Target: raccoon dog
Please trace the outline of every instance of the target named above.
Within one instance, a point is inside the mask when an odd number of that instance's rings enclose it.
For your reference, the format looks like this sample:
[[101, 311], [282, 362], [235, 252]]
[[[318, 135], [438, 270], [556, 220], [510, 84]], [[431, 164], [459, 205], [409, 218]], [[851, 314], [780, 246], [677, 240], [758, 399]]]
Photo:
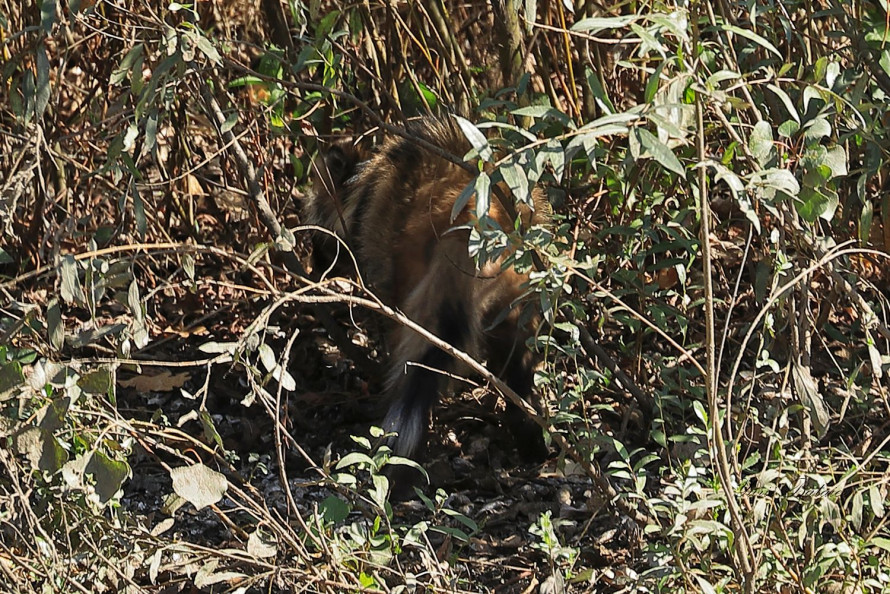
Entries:
[[[353, 146], [332, 146], [323, 162], [315, 162], [315, 187], [304, 208], [305, 221], [332, 230], [351, 247], [362, 275], [378, 297], [442, 339], [477, 358], [487, 358], [489, 368], [522, 397], [530, 396], [536, 358], [524, 345], [538, 322], [520, 324], [521, 309], [515, 302], [523, 293], [528, 276], [503, 265], [506, 255], [477, 269], [468, 252], [469, 230], [452, 228], [473, 222], [475, 205], [473, 198], [453, 222], [451, 216], [456, 199], [473, 178], [468, 171], [402, 137], [389, 137], [366, 161]], [[391, 446], [397, 455], [412, 457], [424, 443], [430, 412], [438, 397], [444, 375], [433, 370], [450, 370], [452, 358], [406, 327], [393, 327], [390, 338], [391, 366], [386, 386], [392, 401], [382, 428], [398, 434]], [[470, 145], [453, 119], [427, 118], [411, 124], [409, 134], [426, 140], [459, 157], [470, 151]], [[517, 407], [508, 403], [507, 420], [522, 455], [541, 459], [546, 453], [540, 429]], [[537, 190], [533, 195], [534, 211], [520, 204], [516, 209], [524, 227], [546, 223], [550, 205]], [[338, 242], [329, 236], [319, 233], [314, 236], [315, 267], [323, 271], [333, 264]], [[514, 220], [493, 194], [489, 214], [505, 231], [514, 228]], [[342, 252], [338, 263], [349, 264], [349, 258]]]

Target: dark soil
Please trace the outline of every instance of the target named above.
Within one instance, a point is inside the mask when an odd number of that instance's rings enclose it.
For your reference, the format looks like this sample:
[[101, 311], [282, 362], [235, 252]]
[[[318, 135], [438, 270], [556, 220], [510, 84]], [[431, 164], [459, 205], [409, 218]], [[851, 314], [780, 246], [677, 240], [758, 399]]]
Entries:
[[[430, 531], [430, 541], [441, 561], [459, 565], [468, 582], [460, 587], [468, 591], [514, 592], [535, 591], [553, 572], [546, 553], [531, 546], [542, 541], [528, 530], [547, 511], [558, 524], [561, 543], [577, 549], [574, 566], [560, 559], [557, 571], [586, 569], [577, 581], [567, 586], [569, 591], [612, 591], [621, 581], [622, 568], [639, 563], [634, 557], [640, 534], [634, 525], [603, 502], [592, 482], [551, 448], [551, 457], [541, 465], [521, 461], [511, 435], [502, 422], [503, 403], [494, 393], [480, 386], [444, 398], [436, 408], [424, 458], [431, 484], [422, 490], [430, 497], [440, 488], [448, 495], [444, 506], [473, 520], [479, 529], [465, 542]], [[343, 356], [307, 311], [293, 312], [291, 331], [300, 330], [291, 353], [290, 369], [297, 382], [297, 390], [283, 395], [280, 419], [297, 446], [286, 448], [285, 475], [298, 507], [308, 520], [319, 504], [338, 490], [322, 481], [317, 467], [353, 451], [362, 451], [350, 436], [369, 436], [369, 427], [381, 420], [386, 406], [377, 377], [363, 374]], [[289, 517], [275, 446], [275, 421], [259, 401], [245, 407], [241, 401], [250, 392], [240, 368], [213, 367], [205, 405], [224, 447], [215, 451], [232, 466], [216, 465], [234, 484], [247, 483], [258, 491], [268, 508], [282, 517]], [[164, 418], [169, 425], [212, 444], [194, 413], [202, 403], [183, 394], [196, 394], [207, 379], [205, 370], [195, 368], [181, 390], [140, 394], [131, 389], [118, 389], [119, 408], [125, 415], [140, 418]], [[218, 506], [197, 512], [187, 504], [174, 510], [176, 538], [209, 547], [243, 547], [243, 530], [250, 531], [250, 518], [238, 513], [233, 503], [225, 499]], [[165, 501], [172, 488], [163, 453], [142, 451], [132, 460], [133, 478], [126, 484], [123, 504], [155, 525], [168, 515]], [[210, 339], [203, 336], [168, 342], [152, 353], [159, 359], [200, 359], [205, 356], [196, 348]], [[416, 497], [393, 505], [393, 525], [410, 525], [430, 518], [430, 513]], [[370, 341], [353, 326], [349, 331], [369, 356], [370, 369], [385, 367]], [[221, 340], [241, 323], [218, 324]], [[441, 524], [467, 530], [466, 526], [444, 516], [436, 516]], [[401, 565], [410, 567], [412, 555], [407, 549], [400, 558]], [[213, 466], [215, 460], [202, 456], [204, 463]]]

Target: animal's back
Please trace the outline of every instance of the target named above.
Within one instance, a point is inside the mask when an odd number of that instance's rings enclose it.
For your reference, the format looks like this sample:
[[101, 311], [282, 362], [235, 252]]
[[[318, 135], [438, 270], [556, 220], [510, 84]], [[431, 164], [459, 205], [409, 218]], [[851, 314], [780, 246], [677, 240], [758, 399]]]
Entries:
[[[505, 256], [478, 269], [468, 253], [469, 230], [454, 228], [472, 221], [475, 205], [473, 198], [454, 221], [450, 220], [454, 203], [474, 176], [460, 166], [401, 137], [388, 137], [373, 156], [361, 162], [361, 154], [340, 149], [316, 182], [316, 193], [306, 210], [309, 221], [336, 231], [353, 249], [364, 279], [381, 299], [447, 342], [479, 358], [487, 354], [500, 368], [491, 367], [495, 373], [504, 373], [506, 381], [521, 395], [530, 393], [533, 358], [523, 344], [532, 329], [519, 327], [519, 308], [513, 308], [494, 330], [488, 326], [523, 293], [527, 276], [502, 266]], [[400, 434], [393, 444], [397, 455], [413, 455], [422, 443], [429, 412], [438, 395], [441, 374], [427, 369], [449, 369], [450, 357], [407, 328], [397, 327], [392, 331], [392, 365], [387, 384], [393, 400], [383, 428]], [[469, 151], [470, 145], [453, 119], [424, 119], [409, 127], [409, 135], [420, 137], [459, 158]], [[526, 226], [547, 222], [548, 205], [540, 192], [534, 191], [535, 211], [521, 205], [514, 207]], [[504, 229], [514, 228], [508, 207], [493, 198], [488, 215]], [[331, 242], [322, 239], [317, 249], [330, 253]]]

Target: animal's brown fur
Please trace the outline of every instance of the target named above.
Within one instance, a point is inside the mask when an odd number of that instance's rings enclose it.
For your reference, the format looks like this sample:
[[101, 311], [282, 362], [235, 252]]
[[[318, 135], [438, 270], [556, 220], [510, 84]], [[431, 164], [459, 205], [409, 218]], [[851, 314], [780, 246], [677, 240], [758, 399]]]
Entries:
[[[361, 272], [378, 297], [446, 341], [476, 357], [488, 356], [490, 368], [522, 396], [530, 395], [535, 358], [523, 344], [534, 328], [520, 326], [521, 307], [512, 307], [505, 317], [501, 315], [523, 294], [527, 276], [510, 267], [502, 269], [506, 255], [477, 269], [468, 254], [469, 231], [452, 229], [473, 221], [475, 203], [473, 198], [453, 222], [451, 218], [453, 204], [472, 179], [471, 173], [401, 137], [389, 137], [367, 161], [354, 147], [334, 147], [322, 163], [316, 163], [315, 191], [304, 208], [306, 221], [334, 231], [353, 249]], [[386, 387], [393, 398], [383, 429], [399, 433], [393, 448], [398, 455], [411, 456], [423, 442], [430, 409], [438, 396], [441, 375], [407, 363], [412, 362], [435, 368], [449, 368], [451, 359], [408, 328], [398, 327], [392, 330], [392, 364]], [[410, 132], [457, 156], [465, 155], [471, 147], [453, 119], [427, 119], [413, 125]], [[510, 411], [512, 429], [523, 434], [517, 444], [537, 455], [544, 451], [540, 433], [518, 409]], [[515, 207], [525, 227], [548, 222], [549, 204], [537, 189], [533, 193], [534, 211], [523, 205]], [[318, 233], [315, 245], [317, 267], [324, 269], [331, 264], [337, 241]], [[504, 229], [512, 229], [514, 224], [504, 205], [492, 198], [489, 214]], [[341, 253], [340, 262], [349, 260]]]

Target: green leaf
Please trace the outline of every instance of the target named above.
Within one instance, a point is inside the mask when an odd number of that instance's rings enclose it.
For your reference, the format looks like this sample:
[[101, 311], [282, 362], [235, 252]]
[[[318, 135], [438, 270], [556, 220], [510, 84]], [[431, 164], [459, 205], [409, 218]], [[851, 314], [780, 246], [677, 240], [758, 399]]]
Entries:
[[799, 193], [795, 202], [795, 207], [799, 215], [808, 222], [813, 223], [818, 217], [830, 222], [833, 218], [839, 204], [839, 200], [836, 192], [826, 187], [817, 188], [806, 186]]
[[220, 342], [212, 341], [203, 344], [198, 347], [201, 352], [212, 354], [219, 354], [226, 353], [234, 355], [237, 351], [239, 346], [239, 342]]
[[226, 118], [225, 122], [221, 125], [220, 129], [222, 133], [230, 132], [238, 122], [239, 117], [237, 112], [233, 112]]
[[596, 17], [584, 18], [577, 22], [571, 27], [571, 31], [583, 32], [593, 34], [608, 29], [623, 28], [636, 21], [641, 17], [634, 15], [626, 15], [628, 16], [606, 17]]
[[339, 470], [356, 465], [365, 465], [369, 467], [374, 467], [374, 463], [371, 457], [366, 454], [359, 452], [351, 452], [345, 456], [336, 464], [335, 469]]
[[51, 433], [57, 429], [61, 429], [64, 424], [65, 417], [71, 404], [71, 399], [66, 396], [59, 398], [53, 398], [37, 415], [37, 424], [40, 428], [45, 429]]
[[754, 32], [735, 26], [724, 23], [720, 25], [723, 30], [737, 34], [757, 44], [778, 56], [777, 57], [782, 58], [781, 54], [775, 46], [767, 40]]
[[639, 36], [642, 42], [638, 51], [642, 54], [646, 54], [653, 51], [664, 57], [668, 52], [667, 48], [662, 44], [659, 38], [655, 36], [652, 32], [635, 23], [631, 23], [630, 28], [635, 34]]
[[709, 76], [706, 80], [706, 87], [713, 89], [718, 89], [721, 83], [728, 80], [736, 80], [741, 78], [740, 73], [730, 70], [722, 69]]
[[666, 169], [675, 173], [681, 176], [685, 176], [685, 170], [680, 162], [668, 146], [663, 143], [655, 136], [647, 130], [643, 128], [636, 128], [635, 133], [639, 140], [641, 147], [644, 149], [640, 156], [653, 158]]
[[613, 114], [617, 111], [609, 97], [607, 91], [603, 86], [597, 73], [589, 68], [585, 68], [585, 76], [592, 94], [599, 107], [609, 114]]
[[860, 216], [859, 227], [859, 240], [864, 243], [868, 241], [872, 227], [874, 212], [874, 207], [872, 201], [869, 199], [865, 199]]
[[24, 384], [24, 376], [21, 364], [17, 360], [0, 364], [0, 401], [2, 401], [5, 394], [20, 385]]
[[123, 138], [123, 149], [128, 152], [132, 150], [139, 135], [139, 131], [138, 127], [134, 124], [130, 124], [127, 128]]
[[51, 34], [54, 25], [58, 19], [58, 4], [56, 0], [44, 0], [40, 5], [41, 26], [46, 34]]
[[524, 9], [524, 19], [526, 27], [526, 33], [530, 34], [533, 30], [537, 15], [537, 0], [525, 0], [523, 5]]
[[575, 136], [571, 139], [566, 147], [565, 153], [567, 158], [573, 158], [578, 148], [583, 148], [592, 169], [596, 164], [596, 150], [599, 144], [596, 135], [592, 133], [587, 133]]
[[875, 518], [881, 519], [884, 515], [884, 497], [880, 489], [877, 485], [873, 484], [869, 486], [869, 503]]
[[45, 111], [49, 101], [51, 93], [50, 72], [50, 66], [46, 51], [45, 45], [41, 41], [35, 50], [36, 58], [36, 68], [37, 72], [35, 106], [35, 117], [40, 119]]
[[[112, 71], [109, 81], [112, 86], [116, 85], [126, 79], [130, 70], [137, 61], [138, 58], [141, 57], [144, 50], [144, 44], [138, 43], [130, 49], [116, 69]], [[141, 71], [140, 76], [141, 79]]]
[[286, 370], [279, 366], [276, 366], [272, 372], [272, 377], [281, 384], [282, 389], [292, 392], [296, 389], [296, 382], [292, 375]]
[[145, 120], [145, 137], [143, 145], [143, 153], [151, 153], [156, 146], [157, 142], [158, 116], [158, 112], [156, 108], [152, 108], [148, 113]]
[[779, 125], [778, 130], [777, 129], [779, 135], [786, 138], [793, 138], [797, 134], [800, 129], [799, 123], [793, 120], [788, 120]]
[[658, 66], [655, 67], [655, 71], [650, 74], [649, 79], [646, 83], [646, 90], [643, 94], [643, 103], [651, 103], [658, 91], [659, 86], [661, 82], [661, 74], [667, 62], [663, 62], [659, 62]]
[[823, 162], [831, 170], [832, 178], [835, 178], [848, 175], [847, 154], [843, 146], [839, 145], [835, 145], [827, 149]]
[[315, 35], [317, 39], [321, 39], [327, 36], [332, 31], [335, 24], [340, 15], [340, 11], [334, 10], [325, 15], [318, 24], [315, 30]]
[[709, 423], [707, 411], [705, 409], [703, 404], [700, 401], [696, 400], [692, 404], [694, 413], [699, 420], [707, 427]]
[[[651, 123], [655, 125], [659, 133], [659, 137], [666, 135], [673, 138], [684, 139], [689, 136], [688, 132], [680, 127], [686, 125], [681, 120], [685, 112], [692, 112], [691, 106], [675, 105], [671, 107], [663, 106], [654, 110], [647, 114], [647, 118]], [[668, 114], [674, 117], [663, 117], [663, 114]], [[660, 109], [661, 113], [656, 110]]]
[[[198, 413], [198, 418], [202, 427], [202, 432], [206, 442], [215, 444], [223, 453], [225, 450], [222, 439], [216, 427], [213, 419], [211, 415], [206, 409], [202, 408]], [[187, 394], [183, 389], [182, 393]]]
[[775, 196], [776, 191], [781, 191], [788, 195], [793, 197], [798, 195], [800, 191], [800, 184], [791, 172], [786, 169], [771, 168], [756, 172], [751, 177], [749, 184], [750, 189], [760, 190], [764, 196], [771, 199]]
[[853, 496], [849, 513], [849, 520], [856, 530], [860, 529], [862, 524], [863, 516], [864, 502], [862, 492], [861, 490], [856, 490]]
[[72, 255], [66, 254], [62, 259], [59, 274], [61, 278], [61, 284], [59, 293], [65, 303], [79, 303], [83, 301], [83, 293], [80, 287], [80, 280], [77, 273], [77, 263]]
[[530, 188], [527, 176], [525, 172], [519, 164], [513, 161], [500, 165], [499, 171], [504, 181], [510, 189], [515, 199], [527, 204], [531, 204], [531, 199]]
[[830, 137], [832, 132], [832, 127], [827, 118], [821, 116], [812, 120], [803, 126], [805, 141], [810, 142], [818, 141], [823, 138]]
[[113, 336], [119, 334], [126, 329], [126, 325], [121, 323], [118, 323], [87, 330], [79, 332], [73, 337], [70, 338], [70, 346], [76, 349], [95, 344], [107, 336]]
[[769, 82], [766, 86], [782, 101], [786, 109], [794, 120], [795, 122], [800, 123], [800, 117], [791, 99], [787, 93], [776, 85]]
[[819, 87], [809, 85], [805, 87], [803, 91], [803, 111], [806, 113], [809, 109], [810, 102], [814, 100], [825, 102], [825, 99]]
[[13, 436], [12, 446], [15, 451], [26, 458], [30, 464], [32, 469], [53, 474], [64, 465], [68, 457], [67, 453], [55, 437], [48, 431], [42, 428], [34, 427], [29, 427]]
[[745, 187], [741, 179], [732, 170], [720, 163], [712, 161], [706, 163], [715, 169], [715, 181], [725, 181], [735, 195], [744, 193]]
[[88, 394], [105, 396], [109, 395], [114, 387], [114, 382], [115, 376], [113, 370], [107, 366], [102, 366], [87, 372], [77, 380], [77, 384], [84, 393]]
[[112, 500], [123, 484], [131, 475], [131, 469], [126, 462], [112, 459], [100, 451], [94, 451], [90, 456], [84, 470], [85, 474], [92, 475], [95, 482], [95, 491], [101, 503], [105, 504]]
[[455, 201], [451, 213], [450, 222], [454, 222], [467, 205], [470, 199], [475, 193], [476, 187], [475, 189], [476, 180], [474, 179], [465, 187]]
[[772, 129], [769, 123], [765, 121], [759, 121], [753, 128], [748, 141], [749, 149], [761, 167], [765, 167], [771, 164], [775, 160], [776, 156], [775, 146], [773, 142]]
[[489, 177], [485, 172], [480, 172], [475, 181], [474, 188], [476, 196], [475, 211], [476, 217], [480, 218], [488, 214], [490, 207], [490, 190], [491, 182]]
[[565, 168], [565, 154], [561, 144], [555, 139], [550, 139], [545, 146], [540, 149], [536, 156], [536, 165], [539, 169], [543, 169], [545, 163], [548, 161], [554, 170], [555, 176], [558, 181], [562, 178]]
[[57, 299], [51, 299], [47, 306], [46, 319], [47, 323], [47, 327], [50, 343], [57, 351], [62, 349], [64, 345], [64, 325], [62, 319], [61, 311], [59, 303]]
[[487, 139], [484, 135], [474, 124], [462, 117], [454, 115], [454, 117], [458, 123], [461, 130], [472, 146], [484, 161], [490, 161], [493, 156], [493, 152], [489, 144]]
[[387, 477], [381, 474], [372, 474], [371, 478], [373, 484], [373, 488], [370, 492], [371, 497], [378, 507], [382, 509], [386, 507], [387, 496], [389, 492], [389, 481]]
[[631, 123], [640, 120], [640, 115], [632, 113], [619, 113], [601, 117], [587, 124], [580, 129], [584, 131], [595, 138], [597, 137], [615, 134], [628, 133], [631, 127]]
[[[423, 83], [418, 81], [417, 86], [422, 96], [423, 102], [429, 109], [435, 111], [438, 103], [438, 96], [428, 86]], [[416, 91], [412, 85], [412, 90]], [[422, 103], [419, 100], [418, 103]]]
[[406, 466], [414, 469], [420, 472], [429, 484], [429, 477], [425, 469], [419, 464], [411, 459], [399, 456], [391, 456], [387, 461], [387, 465], [393, 465]]
[[542, 105], [534, 105], [516, 109], [511, 111], [512, 114], [521, 117], [530, 117], [536, 119], [542, 119], [551, 118], [556, 120], [565, 126], [574, 127], [570, 117], [557, 109], [550, 106]]
[[537, 141], [537, 137], [529, 131], [510, 123], [493, 121], [488, 121], [486, 122], [480, 122], [477, 126], [480, 130], [492, 128], [496, 128], [513, 132], [522, 136], [531, 143]]
[[884, 49], [881, 53], [879, 60], [879, 64], [886, 74], [890, 75], [890, 49]]
[[717, 591], [712, 584], [703, 577], [697, 574], [694, 574], [697, 583], [700, 591], [704, 594], [717, 594]]
[[791, 371], [795, 392], [800, 400], [807, 408], [814, 426], [820, 438], [825, 435], [830, 425], [830, 415], [818, 388], [817, 384], [810, 372], [809, 368], [802, 365], [797, 362], [793, 362]]
[[152, 72], [149, 84], [140, 98], [135, 110], [135, 115], [138, 122], [140, 120], [146, 107], [150, 101], [154, 100], [156, 91], [161, 82], [165, 80], [167, 72], [172, 69], [175, 65], [182, 63], [182, 57], [178, 52], [164, 59]]
[[258, 350], [260, 361], [266, 371], [269, 372], [276, 368], [278, 364], [274, 351], [265, 343], [261, 343]]
[[207, 38], [200, 34], [197, 38], [196, 44], [199, 50], [213, 63], [218, 65], [222, 62], [222, 58], [216, 49]]
[[323, 500], [319, 505], [319, 512], [326, 523], [337, 524], [346, 519], [351, 511], [351, 507], [344, 501], [338, 497], [332, 495]]

